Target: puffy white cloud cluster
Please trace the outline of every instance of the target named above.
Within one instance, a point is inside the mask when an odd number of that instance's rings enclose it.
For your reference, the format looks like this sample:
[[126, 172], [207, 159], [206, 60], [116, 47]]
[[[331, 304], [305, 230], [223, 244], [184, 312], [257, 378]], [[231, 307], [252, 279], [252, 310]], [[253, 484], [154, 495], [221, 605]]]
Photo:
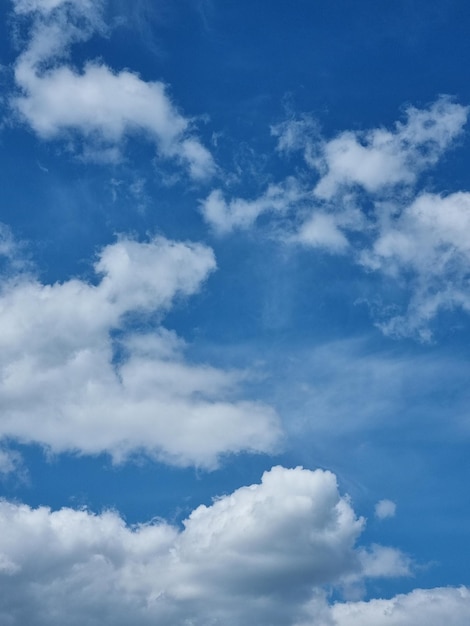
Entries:
[[407, 205], [396, 215], [384, 215], [377, 236], [370, 249], [362, 252], [360, 260], [365, 266], [399, 279], [406, 274], [411, 275], [410, 284], [412, 293], [406, 314], [396, 316], [382, 324], [382, 328], [388, 333], [396, 335], [417, 335], [426, 340], [430, 337], [428, 324], [440, 310], [458, 307], [470, 311], [470, 294], [468, 290], [468, 272], [470, 264], [470, 248], [467, 235], [470, 225], [470, 192], [459, 192], [447, 196], [425, 193], [418, 195], [411, 204]]
[[345, 131], [328, 140], [322, 137], [315, 122], [306, 116], [285, 122], [273, 128], [279, 154], [284, 155], [300, 151], [309, 174], [289, 178], [282, 184], [272, 185], [259, 197], [252, 200], [234, 199], [226, 202], [220, 190], [213, 191], [202, 203], [202, 215], [219, 234], [235, 229], [251, 227], [263, 213], [278, 221], [277, 233], [282, 232], [282, 239], [293, 243], [325, 250], [331, 253], [350, 254], [355, 262], [370, 270], [381, 272], [406, 286], [410, 297], [406, 309], [380, 321], [379, 325], [385, 333], [398, 336], [414, 336], [422, 340], [431, 338], [429, 324], [440, 310], [458, 307], [469, 310], [467, 280], [469, 257], [465, 233], [468, 229], [470, 203], [466, 191], [446, 196], [414, 192], [420, 173], [434, 165], [462, 132], [467, 119], [468, 109], [446, 97], [442, 97], [425, 109], [407, 108], [405, 122], [397, 122], [392, 130], [377, 128], [366, 131]]
[[[233, 626], [249, 623], [264, 625], [292, 625], [311, 615], [311, 600], [325, 586], [337, 586], [353, 576], [359, 579], [375, 574], [364, 572], [360, 552], [355, 546], [364, 524], [355, 514], [348, 499], [339, 494], [335, 477], [331, 472], [275, 467], [263, 475], [261, 483], [241, 488], [193, 511], [180, 529], [161, 521], [129, 527], [115, 511], [96, 515], [84, 510], [36, 508], [0, 501], [0, 617], [2, 624], [36, 626], [112, 624], [144, 626], [157, 623], [163, 626], [218, 624]], [[349, 624], [345, 616], [356, 604], [334, 606], [331, 623]], [[382, 567], [381, 575], [397, 575], [395, 570]], [[312, 615], [312, 623], [318, 624], [319, 610]], [[447, 606], [447, 616], [451, 618], [454, 604]], [[358, 604], [359, 609], [366, 613], [368, 605]], [[323, 610], [330, 614], [327, 604], [323, 601]], [[446, 615], [446, 607], [443, 601], [441, 615]], [[402, 558], [399, 552], [393, 551], [397, 560]]]
[[56, 451], [73, 450], [89, 454], [108, 452], [117, 459], [140, 449], [171, 463], [214, 466], [220, 454], [242, 450], [271, 451], [280, 435], [279, 424], [274, 411], [265, 405], [236, 399], [236, 389], [243, 375], [185, 361], [183, 343], [174, 333], [153, 322], [145, 333], [136, 329], [135, 316], [162, 316], [177, 298], [195, 293], [216, 265], [212, 250], [199, 244], [173, 242], [160, 237], [145, 243], [124, 238], [102, 249], [94, 268], [99, 278], [96, 284], [78, 279], [47, 285], [27, 274], [15, 274], [2, 284], [0, 294], [0, 435], [25, 442], [38, 442]]
[[[312, 220], [317, 219], [319, 233], [325, 229], [325, 217], [331, 219], [331, 227], [336, 225], [345, 230], [350, 230], [353, 224], [362, 229], [366, 221], [358, 222], [359, 215], [351, 222], [351, 210], [348, 220], [343, 213], [354, 205], [347, 205], [353, 189], [360, 188], [372, 194], [382, 193], [398, 185], [410, 185], [415, 183], [418, 175], [421, 171], [437, 163], [438, 159], [462, 131], [467, 119], [468, 108], [453, 102], [448, 98], [442, 97], [426, 109], [407, 108], [405, 122], [397, 122], [393, 131], [379, 128], [361, 132], [346, 131], [329, 140], [324, 140], [312, 119], [289, 120], [273, 128], [273, 133], [277, 138], [278, 151], [282, 154], [301, 151], [307, 165], [321, 175], [313, 188], [295, 177], [288, 178], [283, 184], [271, 185], [261, 197], [250, 201], [236, 198], [226, 203], [220, 190], [213, 191], [202, 204], [202, 212], [207, 222], [222, 234], [236, 228], [248, 228], [262, 213], [287, 213], [308, 203], [313, 213], [300, 228], [301, 235], [307, 229], [313, 233]], [[318, 235], [318, 241], [327, 247], [330, 238], [332, 250], [338, 249], [338, 239]], [[334, 199], [336, 204], [334, 212], [327, 203]], [[312, 246], [316, 243], [312, 234]]]
[[375, 599], [368, 602], [354, 602], [334, 605], [331, 610], [330, 621], [320, 622], [318, 626], [441, 626], [445, 623], [449, 626], [464, 626], [470, 621], [470, 591], [467, 587], [457, 588], [417, 589], [408, 594], [402, 594], [390, 599]]
[[[374, 128], [362, 131], [344, 131], [328, 139], [322, 137], [315, 122], [307, 116], [291, 119], [273, 128], [279, 155], [300, 152], [307, 168], [307, 175], [287, 177], [283, 182], [271, 184], [259, 197], [226, 199], [221, 189], [214, 189], [201, 203], [201, 213], [213, 230], [220, 234], [252, 227], [261, 215], [266, 215], [277, 224], [276, 235], [294, 244], [321, 249], [334, 254], [350, 254], [356, 263], [402, 282], [410, 296], [403, 309], [385, 307], [384, 319], [379, 316], [378, 325], [385, 333], [396, 336], [413, 336], [426, 341], [431, 337], [430, 324], [441, 310], [459, 307], [468, 310], [466, 279], [468, 251], [456, 230], [460, 225], [462, 233], [469, 216], [465, 192], [444, 197], [421, 194], [414, 197], [414, 189], [421, 173], [434, 165], [460, 134], [467, 120], [468, 108], [442, 96], [426, 108], [407, 107], [403, 121], [396, 122], [392, 128]], [[12, 100], [13, 108], [41, 138], [49, 139], [64, 135], [85, 140], [80, 149], [83, 157], [108, 161], [119, 160], [126, 137], [144, 135], [155, 143], [159, 155], [183, 165], [193, 179], [205, 179], [216, 171], [212, 156], [193, 133], [191, 120], [182, 115], [171, 100], [166, 85], [159, 81], [146, 81], [130, 70], [116, 71], [100, 61], [89, 61], [80, 69], [64, 61], [73, 44], [107, 28], [102, 19], [102, 3], [88, 0], [14, 0], [15, 13], [29, 25], [27, 45], [14, 66], [18, 93]]]
[[41, 138], [50, 139], [65, 133], [77, 133], [85, 139], [86, 147], [83, 154], [103, 160], [119, 160], [122, 145], [127, 136], [138, 133], [154, 142], [161, 157], [175, 160], [188, 169], [192, 179], [203, 179], [214, 173], [215, 166], [211, 155], [192, 132], [191, 121], [179, 112], [169, 96], [167, 86], [159, 81], [147, 82], [129, 70], [115, 71], [100, 61], [88, 62], [82, 70], [59, 62], [74, 42], [87, 39], [95, 32], [105, 30], [100, 11], [102, 3], [85, 0], [15, 0], [16, 14], [28, 17], [31, 21], [30, 37], [26, 48], [15, 64], [15, 78], [20, 94], [13, 99], [13, 107]]
[[313, 163], [321, 175], [319, 182], [315, 185], [314, 193], [317, 198], [328, 200], [344, 190], [356, 185], [371, 193], [376, 193], [399, 184], [409, 185], [415, 183], [418, 174], [423, 170], [435, 164], [454, 139], [460, 134], [467, 118], [468, 108], [455, 103], [447, 98], [440, 98], [427, 109], [407, 108], [405, 122], [397, 122], [393, 131], [382, 128], [373, 129], [365, 132], [344, 132], [319, 146], [317, 159]]

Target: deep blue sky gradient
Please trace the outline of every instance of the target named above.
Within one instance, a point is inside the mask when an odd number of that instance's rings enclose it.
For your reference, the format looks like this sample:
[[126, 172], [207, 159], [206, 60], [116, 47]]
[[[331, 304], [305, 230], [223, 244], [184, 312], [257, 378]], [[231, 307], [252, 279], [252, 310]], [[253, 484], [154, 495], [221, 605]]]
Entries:
[[[8, 99], [13, 89], [12, 66], [17, 55], [10, 2], [0, 6], [0, 51], [3, 125], [0, 137], [0, 219], [9, 227], [44, 284], [79, 277], [96, 282], [92, 267], [98, 249], [114, 241], [117, 233], [131, 233], [140, 240], [150, 233], [181, 240], [203, 241], [214, 249], [218, 267], [199, 293], [177, 303], [164, 319], [164, 325], [186, 340], [188, 360], [258, 372], [244, 390], [246, 398], [265, 401], [278, 409], [287, 433], [277, 456], [239, 454], [225, 459], [216, 471], [172, 468], [144, 457], [114, 467], [108, 456], [87, 457], [69, 453], [48, 457], [47, 450], [13, 441], [11, 445], [22, 452], [28, 478], [6, 477], [0, 486], [3, 497], [36, 505], [87, 507], [95, 511], [115, 507], [131, 524], [160, 516], [179, 523], [199, 504], [259, 480], [261, 473], [276, 464], [332, 469], [337, 475], [342, 491], [350, 493], [356, 512], [370, 518], [362, 540], [398, 546], [416, 561], [415, 578], [373, 582], [368, 590], [369, 597], [405, 592], [417, 587], [470, 584], [470, 577], [461, 548], [469, 543], [470, 513], [468, 482], [470, 320], [459, 310], [445, 311], [432, 321], [436, 339], [430, 344], [384, 336], [375, 325], [370, 300], [399, 303], [407, 296], [399, 284], [328, 252], [280, 244], [269, 232], [267, 216], [252, 229], [218, 237], [201, 218], [200, 202], [217, 185], [230, 195], [251, 198], [302, 168], [300, 154], [281, 159], [269, 128], [294, 115], [310, 114], [327, 139], [342, 131], [393, 126], [408, 105], [424, 107], [444, 93], [463, 105], [470, 105], [470, 82], [468, 78], [470, 7], [465, 0], [326, 0], [285, 2], [264, 0], [163, 2], [158, 9], [152, 2], [119, 0], [106, 7], [106, 20], [114, 25], [106, 39], [98, 36], [73, 48], [72, 61], [79, 69], [86, 60], [99, 58], [115, 70], [130, 69], [147, 81], [164, 80], [176, 106], [192, 119], [203, 144], [210, 147], [221, 170], [214, 180], [195, 184], [184, 173], [168, 183], [175, 166], [155, 157], [153, 145], [140, 136], [128, 138], [124, 162], [108, 165], [80, 161], [69, 149], [67, 137], [44, 142], [12, 114]], [[435, 167], [419, 176], [418, 189], [445, 193], [470, 190], [470, 140], [466, 130]], [[374, 519], [374, 504], [383, 497], [397, 502], [397, 517], [382, 521]], [[333, 395], [326, 404], [318, 403], [318, 391], [329, 388]], [[344, 360], [324, 357], [331, 351], [345, 351]], [[227, 182], [224, 173], [238, 170], [238, 179]], [[137, 195], [131, 186], [140, 181], [143, 192]], [[375, 377], [377, 360], [385, 372]]]

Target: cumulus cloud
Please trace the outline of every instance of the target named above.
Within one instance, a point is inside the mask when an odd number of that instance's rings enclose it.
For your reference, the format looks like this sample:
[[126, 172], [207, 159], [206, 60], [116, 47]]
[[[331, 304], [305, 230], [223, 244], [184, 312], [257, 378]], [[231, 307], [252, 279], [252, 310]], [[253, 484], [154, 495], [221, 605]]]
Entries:
[[307, 118], [290, 120], [274, 128], [273, 132], [278, 138], [278, 150], [286, 152], [302, 149], [307, 164], [321, 174], [313, 192], [318, 198], [329, 200], [346, 189], [357, 186], [372, 194], [397, 185], [409, 185], [415, 183], [418, 174], [436, 163], [442, 154], [462, 131], [467, 119], [468, 108], [453, 102], [450, 98], [443, 96], [426, 109], [420, 109], [410, 106], [405, 111], [406, 118], [405, 122], [397, 122], [393, 130], [378, 128], [365, 131], [346, 131], [329, 140], [323, 139], [318, 132], [311, 132], [315, 125]]
[[318, 125], [308, 115], [290, 119], [272, 128], [272, 133], [277, 139], [277, 151], [281, 157], [300, 151], [306, 166], [305, 171], [270, 187], [254, 201], [237, 198], [226, 200], [220, 190], [213, 191], [201, 205], [204, 218], [216, 232], [226, 233], [234, 229], [251, 227], [262, 213], [275, 220], [281, 241], [350, 256], [353, 262], [395, 281], [403, 290], [406, 304], [402, 309], [394, 303], [370, 304], [378, 310], [377, 325], [386, 334], [398, 337], [411, 336], [427, 342], [432, 336], [430, 324], [441, 310], [459, 307], [467, 311], [470, 307], [467, 285], [469, 251], [465, 234], [468, 230], [469, 200], [466, 191], [445, 196], [415, 191], [420, 174], [434, 165], [462, 132], [468, 116], [468, 109], [444, 95], [426, 108], [407, 107], [404, 121], [397, 121], [392, 129], [375, 128], [364, 131], [344, 131], [330, 139], [322, 137]]
[[339, 494], [335, 477], [330, 472], [276, 467], [263, 475], [261, 483], [241, 488], [193, 511], [180, 529], [158, 520], [129, 528], [115, 511], [96, 515], [84, 510], [36, 508], [0, 501], [0, 574], [3, 592], [0, 596], [0, 615], [4, 624], [38, 626], [107, 624], [144, 626], [152, 624], [224, 624], [232, 626], [249, 623], [290, 626], [302, 615], [313, 594], [325, 586], [337, 585], [354, 571], [359, 578], [363, 575], [359, 552], [355, 545], [363, 527], [363, 520], [356, 517], [348, 499]]
[[218, 232], [227, 232], [235, 228], [246, 228], [252, 226], [259, 216], [265, 213], [284, 214], [295, 211], [304, 219], [299, 228], [298, 240], [312, 245], [329, 246], [334, 252], [343, 249], [347, 242], [345, 231], [365, 230], [371, 225], [354, 202], [354, 193], [359, 187], [373, 196], [389, 192], [396, 186], [412, 186], [422, 171], [436, 164], [442, 154], [462, 132], [467, 119], [468, 107], [462, 106], [443, 96], [426, 109], [406, 108], [406, 121], [396, 123], [394, 129], [377, 128], [359, 132], [346, 131], [328, 140], [322, 137], [315, 122], [307, 116], [286, 121], [272, 128], [272, 133], [277, 139], [277, 150], [283, 155], [300, 150], [308, 167], [320, 176], [316, 182], [292, 175], [282, 183], [270, 185], [264, 193], [254, 200], [238, 198], [226, 201], [220, 190], [214, 190], [202, 204], [202, 213], [208, 223]]
[[466, 311], [470, 310], [467, 275], [470, 262], [470, 246], [466, 234], [470, 226], [470, 193], [460, 192], [446, 196], [426, 193], [421, 194], [410, 204], [394, 215], [383, 215], [377, 237], [369, 250], [362, 252], [360, 262], [369, 268], [400, 280], [406, 276], [412, 293], [407, 309], [403, 314], [395, 315], [381, 324], [382, 330], [391, 335], [415, 335], [425, 340], [430, 338], [429, 323], [440, 310], [460, 307]]
[[13, 106], [24, 121], [43, 139], [52, 139], [67, 133], [72, 137], [76, 134], [85, 140], [84, 156], [93, 154], [95, 159], [102, 153], [105, 160], [119, 158], [122, 145], [129, 135], [141, 134], [154, 142], [161, 157], [175, 160], [188, 169], [193, 179], [203, 179], [215, 172], [212, 156], [192, 132], [192, 122], [179, 112], [169, 96], [167, 86], [159, 81], [146, 81], [129, 70], [115, 71], [100, 61], [89, 62], [81, 69], [59, 63], [74, 42], [88, 39], [94, 32], [105, 30], [100, 11], [101, 2], [92, 3], [87, 0], [42, 0], [18, 0], [15, 5], [16, 12], [30, 17], [32, 24], [27, 46], [15, 64], [15, 78], [20, 93], [12, 99]]
[[466, 626], [470, 619], [470, 591], [467, 587], [456, 588], [417, 589], [408, 594], [398, 595], [390, 599], [374, 599], [367, 602], [354, 602], [334, 605], [331, 611], [330, 621], [324, 622], [320, 626], [441, 626], [445, 623], [449, 626]]
[[271, 451], [280, 435], [278, 420], [273, 410], [262, 404], [237, 399], [237, 389], [242, 381], [242, 373], [224, 371], [204, 364], [192, 364], [184, 358], [184, 343], [154, 320], [143, 333], [137, 331], [138, 319], [161, 318], [177, 299], [195, 293], [216, 265], [212, 250], [199, 244], [173, 242], [160, 237], [143, 243], [124, 238], [102, 249], [94, 268], [100, 280], [95, 284], [78, 279], [47, 285], [28, 275], [15, 275], [4, 281], [0, 293], [0, 396], [2, 409], [0, 435], [24, 442], [37, 442], [56, 451], [72, 450], [88, 454], [109, 452], [117, 459], [139, 449], [172, 463], [214, 466], [220, 454], [242, 450]]

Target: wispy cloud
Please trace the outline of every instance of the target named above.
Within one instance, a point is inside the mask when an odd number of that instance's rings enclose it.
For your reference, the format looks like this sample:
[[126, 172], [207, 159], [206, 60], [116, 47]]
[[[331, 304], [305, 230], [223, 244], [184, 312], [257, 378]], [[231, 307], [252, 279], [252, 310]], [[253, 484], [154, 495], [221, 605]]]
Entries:
[[221, 235], [233, 230], [253, 227], [260, 216], [265, 215], [276, 225], [274, 232], [282, 241], [322, 250], [334, 254], [348, 254], [353, 261], [369, 271], [379, 272], [401, 284], [408, 300], [403, 310], [395, 307], [390, 315], [390, 302], [380, 312], [377, 324], [387, 334], [395, 336], [412, 336], [424, 341], [431, 339], [430, 323], [442, 309], [467, 308], [466, 277], [468, 265], [468, 250], [463, 234], [468, 228], [469, 205], [466, 191], [445, 197], [417, 191], [421, 173], [434, 166], [462, 133], [469, 109], [443, 96], [426, 108], [407, 107], [404, 121], [397, 121], [393, 129], [377, 128], [364, 131], [344, 131], [330, 139], [323, 138], [315, 121], [307, 116], [290, 119], [272, 128], [279, 155], [283, 158], [300, 151], [306, 169], [277, 184], [272, 184], [257, 198], [250, 200], [239, 198], [225, 199], [220, 189], [213, 191], [201, 204], [202, 214], [209, 225]]

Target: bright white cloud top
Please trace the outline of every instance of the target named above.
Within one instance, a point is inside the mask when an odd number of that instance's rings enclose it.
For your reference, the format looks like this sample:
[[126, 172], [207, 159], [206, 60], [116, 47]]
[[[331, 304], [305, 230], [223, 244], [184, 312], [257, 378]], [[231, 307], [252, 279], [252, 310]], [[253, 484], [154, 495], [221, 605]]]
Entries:
[[176, 158], [188, 167], [190, 175], [196, 179], [206, 178], [214, 172], [214, 162], [208, 151], [191, 132], [190, 121], [180, 114], [168, 96], [166, 87], [161, 81], [145, 82], [136, 74], [126, 70], [115, 72], [101, 62], [88, 62], [82, 70], [64, 65], [58, 66], [56, 62], [66, 55], [71, 44], [90, 38], [95, 29], [103, 28], [99, 15], [100, 2], [60, 2], [28, 3], [18, 2], [16, 8], [20, 14], [32, 13], [34, 17], [28, 48], [20, 55], [15, 67], [15, 80], [22, 94], [14, 98], [13, 103], [18, 112], [37, 134], [46, 139], [55, 137], [66, 131], [81, 133], [89, 143], [83, 155], [100, 160], [114, 160], [120, 158], [120, 148], [126, 136], [135, 133], [148, 137], [154, 141], [160, 154], [166, 158]]
[[246, 626], [467, 626], [470, 621], [470, 578], [461, 554], [469, 539], [470, 509], [468, 502], [470, 271], [469, 83], [466, 77], [469, 10], [465, 0], [445, 4], [430, 0], [379, 6], [369, 0], [301, 2], [294, 8], [270, 2], [53, 0], [10, 0], [1, 7], [0, 65], [2, 70], [0, 200], [0, 624], [7, 626]]
[[[207, 506], [199, 506], [184, 522], [182, 531], [159, 520], [130, 529], [116, 513], [110, 512], [94, 515], [86, 511], [37, 509], [5, 502], [0, 504], [0, 524], [11, 529], [1, 541], [2, 558], [1, 573], [9, 592], [0, 602], [0, 613], [32, 625], [72, 623], [93, 624], [98, 614], [102, 624], [126, 624], [131, 620], [139, 624], [208, 623], [238, 624], [255, 619], [260, 624], [291, 624], [306, 611], [312, 594], [326, 584], [339, 585], [350, 578], [359, 579], [368, 574], [362, 570], [360, 554], [355, 545], [365, 521], [357, 518], [347, 499], [339, 495], [334, 475], [328, 472], [275, 467], [263, 475], [261, 483], [241, 488]], [[396, 574], [385, 566], [377, 574], [384, 576]], [[395, 559], [404, 559], [394, 550]]]
[[[29, 276], [15, 276], [4, 283], [0, 297], [1, 357], [2, 381], [0, 387], [3, 411], [0, 427], [2, 435], [26, 442], [38, 442], [57, 452], [67, 450], [90, 454], [108, 452], [118, 459], [139, 449], [178, 465], [215, 466], [219, 454], [244, 450], [271, 451], [280, 434], [275, 411], [259, 403], [226, 400], [242, 375], [185, 362], [181, 343], [175, 334], [160, 327], [148, 336], [132, 331], [131, 315], [163, 314], [177, 297], [193, 294], [215, 267], [213, 252], [206, 247], [157, 239], [145, 243], [124, 239], [103, 249], [94, 269], [101, 278], [96, 285], [77, 279], [45, 286]], [[120, 331], [119, 337], [113, 341], [110, 333]]]

